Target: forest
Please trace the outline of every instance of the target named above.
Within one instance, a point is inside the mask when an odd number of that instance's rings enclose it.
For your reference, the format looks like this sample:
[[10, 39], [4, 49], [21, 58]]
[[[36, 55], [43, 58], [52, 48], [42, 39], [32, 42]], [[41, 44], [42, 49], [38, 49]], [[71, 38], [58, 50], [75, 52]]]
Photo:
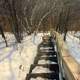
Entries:
[[[61, 33], [65, 33], [66, 36], [67, 31], [79, 31], [80, 29], [80, 1], [78, 0], [0, 0], [0, 33], [1, 33], [3, 38], [5, 39], [6, 45], [7, 47], [7, 42], [5, 38], [4, 32], [10, 32], [14, 34], [17, 41], [18, 42], [20, 43], [23, 38], [22, 34], [24, 33], [22, 32], [26, 32], [29, 35], [33, 33], [36, 33], [40, 31], [51, 31], [49, 30], [53, 29]], [[64, 39], [65, 41], [65, 38]]]

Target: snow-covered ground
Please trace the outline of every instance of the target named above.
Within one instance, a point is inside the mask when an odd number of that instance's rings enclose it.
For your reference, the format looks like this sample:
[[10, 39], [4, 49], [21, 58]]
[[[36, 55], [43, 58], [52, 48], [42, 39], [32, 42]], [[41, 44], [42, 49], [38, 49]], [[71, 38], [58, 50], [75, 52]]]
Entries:
[[27, 36], [26, 34], [26, 38], [25, 36], [21, 44], [16, 44], [15, 41], [14, 35], [13, 35], [10, 33], [5, 33], [8, 43], [9, 47], [6, 48], [5, 45], [4, 41], [1, 36], [0, 34], [0, 80], [25, 80], [26, 75], [29, 71], [31, 63], [32, 64], [37, 53], [37, 47], [39, 43], [41, 43], [43, 34], [42, 33], [38, 34], [34, 37], [34, 34], [30, 35], [32, 36]]
[[[16, 44], [15, 40], [14, 35], [13, 35], [10, 33], [5, 33], [8, 43], [9, 47], [6, 48], [5, 45], [4, 41], [1, 36], [0, 34], [0, 80], [25, 80], [26, 75], [29, 71], [31, 63], [32, 64], [37, 53], [37, 47], [40, 42], [41, 44], [43, 34], [41, 33], [37, 34], [34, 38], [34, 34], [30, 35], [32, 36], [27, 36], [25, 33], [25, 36], [21, 44]], [[80, 42], [79, 38], [74, 37], [70, 32], [67, 34], [67, 39], [66, 43], [71, 54], [80, 64]], [[46, 62], [45, 61], [41, 61], [38, 63], [44, 63]], [[77, 34], [74, 36], [79, 35], [79, 33]], [[50, 63], [48, 61], [46, 63]], [[39, 80], [43, 80], [41, 79], [39, 78]], [[45, 33], [44, 35], [46, 35]], [[45, 69], [44, 70], [45, 72]]]
[[[67, 35], [67, 39], [66, 43], [71, 54], [74, 58], [75, 60], [76, 58], [76, 61], [80, 63], [80, 42], [79, 38], [80, 36], [80, 32], [78, 32], [78, 33], [74, 35], [74, 34], [70, 32], [69, 31]], [[78, 38], [77, 39], [77, 37], [78, 37]]]

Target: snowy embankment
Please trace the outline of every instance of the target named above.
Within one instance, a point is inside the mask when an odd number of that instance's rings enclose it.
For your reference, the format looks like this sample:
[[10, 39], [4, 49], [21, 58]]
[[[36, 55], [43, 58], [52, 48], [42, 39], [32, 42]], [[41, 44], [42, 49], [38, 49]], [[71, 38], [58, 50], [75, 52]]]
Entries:
[[[79, 38], [76, 37], [69, 32], [67, 35], [67, 38], [66, 43], [71, 54], [75, 59], [76, 61], [80, 63], [80, 42]], [[78, 35], [77, 34], [77, 36], [78, 36]]]
[[24, 38], [21, 44], [17, 44], [15, 43], [15, 39], [13, 35], [9, 33], [7, 33], [5, 34], [8, 42], [9, 47], [6, 48], [5, 45], [4, 41], [1, 36], [0, 34], [0, 80], [25, 80], [26, 75], [29, 71], [31, 63], [32, 64], [37, 53], [37, 48], [38, 44], [40, 44], [42, 40], [42, 38], [40, 38], [44, 35], [41, 33], [39, 34], [34, 37], [33, 33], [31, 36], [28, 36], [24, 37]]

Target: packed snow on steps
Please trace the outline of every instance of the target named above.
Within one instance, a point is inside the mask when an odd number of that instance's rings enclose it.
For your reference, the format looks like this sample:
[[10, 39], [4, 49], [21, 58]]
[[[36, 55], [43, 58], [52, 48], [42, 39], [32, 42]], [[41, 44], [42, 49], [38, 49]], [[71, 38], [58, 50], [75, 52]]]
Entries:
[[80, 38], [79, 40], [80, 36], [80, 32], [77, 32], [75, 35], [74, 32], [68, 32], [67, 34], [67, 38], [66, 43], [70, 52], [70, 54], [74, 57], [76, 61], [80, 63]]
[[24, 37], [25, 36], [21, 44], [16, 44], [15, 39], [13, 34], [9, 33], [5, 33], [6, 38], [8, 42], [9, 47], [5, 47], [5, 43], [3, 38], [2, 40], [2, 36], [0, 34], [0, 80], [25, 80], [26, 75], [29, 71], [31, 63], [32, 64], [37, 53], [37, 47], [40, 42], [41, 44], [43, 34], [41, 33], [40, 33], [35, 36], [34, 35], [33, 33], [31, 36], [27, 36], [25, 33]]

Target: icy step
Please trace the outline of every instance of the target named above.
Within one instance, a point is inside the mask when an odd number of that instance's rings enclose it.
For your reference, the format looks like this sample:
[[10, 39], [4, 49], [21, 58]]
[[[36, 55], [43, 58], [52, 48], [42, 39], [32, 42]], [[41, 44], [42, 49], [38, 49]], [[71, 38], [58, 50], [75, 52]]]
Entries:
[[36, 77], [38, 78], [32, 78], [29, 80], [50, 80], [46, 78]]
[[53, 47], [40, 47], [40, 50], [49, 49], [53, 49]]
[[36, 78], [32, 78], [29, 80], [59, 80], [57, 79], [52, 79], [44, 78], [38, 77]]
[[56, 54], [51, 53], [47, 54], [49, 53], [41, 55], [41, 57], [57, 57]]
[[52, 47], [40, 47], [39, 49], [40, 51], [47, 50], [53, 50], [54, 52], [54, 48]]
[[40, 57], [39, 60], [48, 60], [54, 62], [58, 63], [56, 62], [58, 62], [56, 57]]
[[38, 47], [45, 47], [43, 48], [50, 47], [54, 47], [54, 45], [53, 44], [49, 44], [45, 43], [47, 44], [42, 44]]
[[50, 73], [54, 72], [55, 73], [59, 73], [59, 68], [58, 64], [37, 64], [35, 65], [31, 65], [33, 70], [32, 69], [32, 73]]
[[[31, 73], [33, 74], [28, 74], [26, 80], [31, 80], [31, 79], [35, 80], [33, 79], [38, 80], [36, 79], [41, 80], [39, 79], [46, 80], [47, 79], [48, 80], [59, 80], [59, 75], [54, 73]], [[46, 79], [45, 79], [45, 78], [46, 78]]]
[[54, 54], [54, 50], [40, 50], [40, 52], [49, 53], [49, 52], [53, 52]]
[[[49, 70], [49, 68], [47, 68], [40, 66], [35, 67], [32, 71], [32, 73], [52, 73], [54, 71]], [[56, 72], [54, 72], [54, 73], [55, 73]]]
[[41, 56], [45, 56], [43, 55], [49, 56], [53, 56], [53, 57], [57, 55], [57, 53], [53, 52], [39, 52], [38, 55]]
[[40, 60], [39, 59], [38, 64], [56, 64], [58, 63], [48, 60]]
[[[44, 54], [39, 54], [35, 57], [34, 64], [38, 64], [38, 63], [40, 60], [44, 60], [49, 61], [47, 60], [51, 61], [48, 63], [53, 63], [53, 62], [57, 63], [57, 56], [56, 55], [52, 55], [46, 54], [48, 55]], [[52, 56], [50, 57], [47, 56]], [[43, 62], [43, 64], [44, 64], [44, 63]]]

